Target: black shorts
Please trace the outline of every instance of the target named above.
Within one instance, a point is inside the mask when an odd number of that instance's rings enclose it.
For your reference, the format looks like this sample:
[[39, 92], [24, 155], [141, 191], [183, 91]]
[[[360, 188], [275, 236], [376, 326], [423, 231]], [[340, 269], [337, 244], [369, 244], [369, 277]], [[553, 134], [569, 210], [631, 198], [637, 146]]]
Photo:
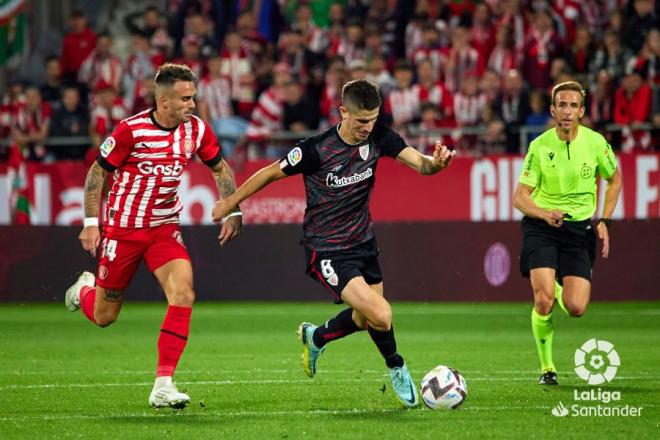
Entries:
[[555, 228], [549, 225], [543, 220], [525, 216], [522, 221], [523, 240], [520, 261], [520, 269], [523, 276], [528, 277], [532, 268], [555, 268], [557, 277], [560, 281], [566, 276], [577, 276], [592, 281], [592, 269], [595, 258], [596, 242], [596, 233], [590, 220], [575, 222], [564, 222], [560, 228]]
[[378, 261], [379, 250], [375, 238], [349, 249], [334, 251], [317, 251], [305, 248], [306, 264], [306, 274], [327, 288], [333, 296], [336, 304], [342, 303], [341, 294], [348, 283], [354, 278], [363, 276], [368, 285], [378, 284], [383, 281], [380, 267]]

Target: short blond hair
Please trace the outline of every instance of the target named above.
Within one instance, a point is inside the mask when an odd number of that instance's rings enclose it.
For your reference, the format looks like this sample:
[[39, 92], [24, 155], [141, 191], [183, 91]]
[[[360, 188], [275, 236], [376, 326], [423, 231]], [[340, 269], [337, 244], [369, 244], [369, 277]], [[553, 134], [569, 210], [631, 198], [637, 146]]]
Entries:
[[568, 81], [561, 83], [554, 86], [551, 93], [552, 99], [552, 104], [554, 107], [557, 94], [562, 91], [575, 91], [579, 93], [581, 97], [581, 107], [585, 105], [585, 101], [586, 93], [582, 85], [575, 81]]

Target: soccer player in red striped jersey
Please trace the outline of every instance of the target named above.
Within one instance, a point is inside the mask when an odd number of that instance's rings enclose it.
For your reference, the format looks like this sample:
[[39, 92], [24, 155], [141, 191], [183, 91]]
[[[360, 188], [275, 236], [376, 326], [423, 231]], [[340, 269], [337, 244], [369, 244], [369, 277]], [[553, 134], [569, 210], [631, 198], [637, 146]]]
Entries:
[[[221, 197], [227, 197], [236, 190], [233, 173], [223, 158], [216, 138], [208, 123], [193, 115], [196, 75], [185, 65], [165, 64], [160, 67], [155, 77], [156, 108], [144, 111], [121, 121], [100, 147], [100, 154], [90, 168], [84, 186], [85, 225], [79, 237], [84, 249], [96, 257], [96, 249], [101, 245], [97, 275], [85, 271], [66, 293], [66, 306], [71, 312], [80, 308], [87, 318], [100, 327], [106, 327], [115, 321], [121, 309], [124, 291], [143, 259], [167, 296], [168, 307], [158, 341], [158, 360], [155, 383], [149, 399], [150, 406], [183, 408], [190, 402], [189, 396], [177, 390], [171, 379], [188, 339], [192, 303], [195, 299], [191, 261], [182, 239], [178, 223], [182, 205], [177, 193], [183, 170], [196, 154], [212, 171]], [[242, 226], [241, 211], [236, 207], [222, 224], [219, 238], [221, 246], [240, 234]], [[114, 179], [108, 195], [102, 234], [99, 229], [99, 214], [102, 189], [108, 173], [114, 173]]]

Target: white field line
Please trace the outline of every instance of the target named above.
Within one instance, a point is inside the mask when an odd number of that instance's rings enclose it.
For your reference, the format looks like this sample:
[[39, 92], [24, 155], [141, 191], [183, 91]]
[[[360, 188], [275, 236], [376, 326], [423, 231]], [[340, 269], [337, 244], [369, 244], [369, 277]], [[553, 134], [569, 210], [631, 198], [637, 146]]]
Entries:
[[[336, 380], [328, 379], [321, 379], [314, 383], [309, 379], [285, 379], [263, 380], [235, 380], [197, 381], [175, 381], [179, 385], [237, 385], [252, 384], [256, 385], [265, 384], [290, 384], [305, 383], [309, 384], [316, 383], [317, 385], [350, 383], [381, 382], [388, 379], [385, 376], [381, 378], [347, 379]], [[112, 383], [84, 383], [62, 384], [17, 384], [0, 386], [0, 390], [33, 389], [62, 389], [120, 387], [152, 386], [154, 382], [114, 382]], [[523, 381], [530, 382], [534, 381], [536, 377], [490, 377], [469, 377], [467, 382], [480, 381], [513, 381], [518, 382]], [[624, 380], [646, 380], [660, 378], [657, 376], [616, 376], [617, 381]]]
[[[395, 413], [404, 414], [410, 411], [399, 408], [371, 409], [354, 408], [352, 409], [339, 409], [329, 410], [319, 409], [283, 411], [279, 410], [269, 411], [229, 411], [205, 410], [201, 412], [191, 412], [186, 410], [168, 412], [155, 410], [124, 414], [110, 415], [63, 414], [59, 415], [20, 415], [0, 417], [0, 422], [11, 422], [33, 420], [50, 421], [71, 419], [88, 420], [116, 420], [124, 418], [157, 418], [161, 419], [169, 414], [175, 417], [217, 417], [221, 418], [240, 417], [277, 417], [294, 416], [343, 415], [378, 414], [390, 414]], [[510, 411], [523, 410], [550, 410], [551, 406], [544, 405], [494, 406], [465, 405], [457, 411], [464, 412]], [[641, 408], [656, 408], [660, 405], [644, 403]]]

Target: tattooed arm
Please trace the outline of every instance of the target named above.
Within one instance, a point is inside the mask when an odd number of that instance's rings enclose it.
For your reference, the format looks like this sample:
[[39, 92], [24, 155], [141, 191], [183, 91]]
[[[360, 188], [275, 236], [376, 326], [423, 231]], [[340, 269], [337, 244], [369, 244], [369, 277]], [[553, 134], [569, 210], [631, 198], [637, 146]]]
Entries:
[[[219, 194], [222, 200], [226, 199], [237, 190], [233, 173], [226, 160], [222, 160], [212, 168], [213, 173]], [[242, 215], [231, 215], [235, 213], [240, 213], [240, 208], [237, 204], [231, 211], [228, 218], [222, 223], [220, 235], [219, 234], [220, 245], [222, 246], [240, 234], [242, 229]]]
[[423, 175], [431, 175], [440, 171], [448, 166], [455, 155], [455, 151], [449, 149], [438, 141], [436, 143], [435, 149], [432, 156], [422, 154], [412, 147], [408, 147], [401, 151], [396, 159], [414, 169]]
[[[90, 168], [87, 174], [84, 186], [84, 206], [85, 218], [98, 218], [100, 209], [101, 198], [106, 179], [108, 173], [95, 161]], [[90, 252], [92, 256], [96, 256], [96, 250], [100, 242], [100, 233], [98, 225], [92, 225], [84, 227], [79, 236], [83, 249]]]

